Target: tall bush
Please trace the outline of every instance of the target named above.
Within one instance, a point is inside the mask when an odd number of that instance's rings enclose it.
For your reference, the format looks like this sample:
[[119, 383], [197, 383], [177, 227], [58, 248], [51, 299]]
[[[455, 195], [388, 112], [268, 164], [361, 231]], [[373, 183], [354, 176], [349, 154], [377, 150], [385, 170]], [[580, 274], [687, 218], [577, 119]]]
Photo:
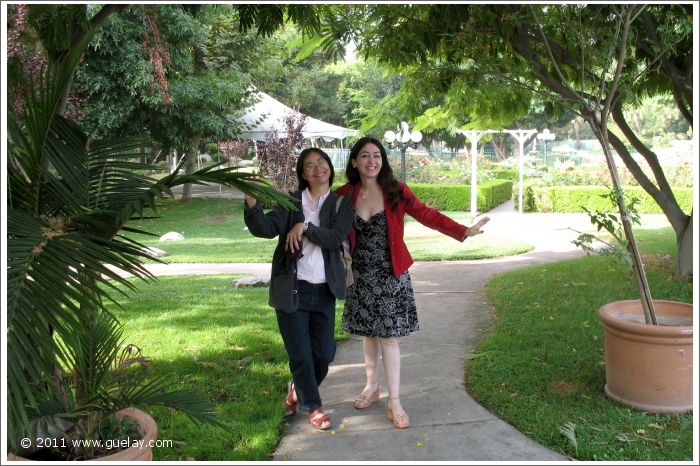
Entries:
[[268, 178], [274, 187], [280, 189], [295, 186], [296, 182], [295, 166], [298, 150], [303, 140], [302, 130], [306, 122], [307, 117], [299, 113], [288, 113], [283, 119], [284, 131], [281, 135], [275, 130], [267, 133], [265, 142], [261, 146], [259, 154], [260, 173]]

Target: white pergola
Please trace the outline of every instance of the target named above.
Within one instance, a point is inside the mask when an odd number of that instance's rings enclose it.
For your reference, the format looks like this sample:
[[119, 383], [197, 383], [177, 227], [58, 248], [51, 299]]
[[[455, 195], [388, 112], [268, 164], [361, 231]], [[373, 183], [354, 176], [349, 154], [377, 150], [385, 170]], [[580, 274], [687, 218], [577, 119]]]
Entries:
[[478, 141], [486, 134], [497, 133], [498, 131], [488, 129], [486, 130], [462, 130], [461, 133], [470, 140], [471, 144], [471, 199], [470, 203], [472, 216], [477, 215], [477, 164], [478, 150], [477, 152]]
[[524, 142], [533, 134], [539, 132], [535, 129], [529, 129], [527, 130], [519, 129], [517, 130], [503, 130], [503, 132], [510, 134], [518, 141], [519, 145], [519, 194], [518, 198], [519, 204], [519, 213], [523, 214], [523, 182], [524, 160]]
[[471, 163], [472, 167], [471, 174], [471, 213], [474, 217], [477, 213], [477, 160], [478, 154], [477, 149], [478, 141], [486, 134], [503, 132], [511, 135], [519, 142], [519, 194], [518, 198], [519, 204], [519, 213], [523, 214], [523, 182], [524, 160], [524, 142], [531, 136], [539, 131], [536, 129], [527, 129], [505, 130], [501, 131], [486, 129], [488, 130], [460, 130], [459, 132], [469, 139], [471, 143]]

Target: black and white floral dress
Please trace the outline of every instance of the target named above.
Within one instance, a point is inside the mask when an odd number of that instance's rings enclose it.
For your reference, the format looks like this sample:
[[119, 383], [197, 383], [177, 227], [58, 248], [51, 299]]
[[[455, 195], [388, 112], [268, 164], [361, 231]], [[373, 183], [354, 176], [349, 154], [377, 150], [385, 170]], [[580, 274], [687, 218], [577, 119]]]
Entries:
[[354, 335], [388, 338], [405, 336], [419, 329], [416, 305], [409, 272], [404, 272], [399, 278], [393, 275], [390, 250], [388, 245], [386, 215], [383, 211], [376, 214], [366, 221], [355, 213], [356, 244], [352, 263], [355, 282], [348, 289], [343, 316], [342, 329]]

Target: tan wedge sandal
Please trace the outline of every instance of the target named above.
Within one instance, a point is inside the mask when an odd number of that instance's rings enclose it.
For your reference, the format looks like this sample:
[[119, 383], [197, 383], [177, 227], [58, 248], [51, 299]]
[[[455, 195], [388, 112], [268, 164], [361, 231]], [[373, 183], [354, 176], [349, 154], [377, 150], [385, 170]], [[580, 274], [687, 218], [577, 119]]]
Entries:
[[363, 392], [359, 397], [354, 400], [354, 407], [357, 409], [364, 409], [369, 407], [372, 403], [377, 402], [380, 396], [381, 386], [378, 383], [377, 389], [373, 393], [369, 394]]
[[398, 396], [397, 398], [389, 398], [387, 401], [387, 416], [389, 420], [393, 421], [394, 426], [400, 429], [404, 429], [410, 427], [410, 418], [406, 413], [395, 415], [389, 404], [390, 400], [399, 400]]

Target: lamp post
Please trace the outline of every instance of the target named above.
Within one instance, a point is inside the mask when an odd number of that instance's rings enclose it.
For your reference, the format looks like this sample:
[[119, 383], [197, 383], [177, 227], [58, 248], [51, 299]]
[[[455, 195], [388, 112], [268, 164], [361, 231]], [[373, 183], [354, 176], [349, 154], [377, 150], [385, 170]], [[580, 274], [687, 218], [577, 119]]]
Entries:
[[555, 134], [551, 132], [547, 129], [546, 128], [541, 132], [536, 135], [538, 136], [536, 136], [538, 140], [543, 141], [544, 145], [544, 157], [545, 159], [544, 162], [546, 166], [548, 161], [547, 158], [547, 142], [549, 141], [553, 141], [555, 138]]
[[406, 169], [405, 152], [408, 147], [417, 148], [419, 143], [422, 139], [422, 133], [419, 131], [410, 132], [408, 122], [402, 121], [397, 127], [397, 132], [390, 131], [386, 131], [384, 135], [384, 140], [388, 145], [389, 148], [398, 148], [401, 153], [401, 180], [404, 184], [406, 181]]

